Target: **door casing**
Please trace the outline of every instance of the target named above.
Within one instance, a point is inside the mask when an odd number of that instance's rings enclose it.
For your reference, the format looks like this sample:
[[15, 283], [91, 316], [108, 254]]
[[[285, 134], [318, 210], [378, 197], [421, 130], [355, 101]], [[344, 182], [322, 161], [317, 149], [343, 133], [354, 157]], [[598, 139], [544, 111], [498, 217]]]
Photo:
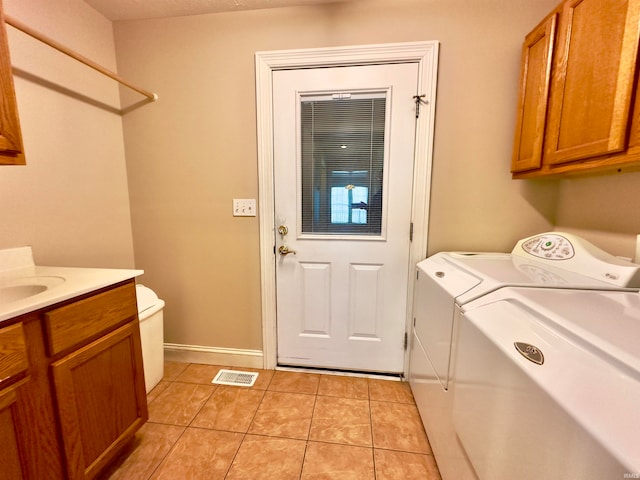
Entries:
[[[412, 318], [413, 289], [415, 278], [413, 266], [427, 255], [428, 226], [434, 130], [439, 42], [435, 41], [372, 45], [259, 52], [255, 53], [258, 164], [261, 285], [261, 302], [263, 345], [263, 364], [265, 369], [274, 369], [277, 363], [276, 308], [276, 275], [274, 246], [275, 242], [273, 131], [272, 71], [282, 69], [313, 68], [414, 62], [418, 64], [418, 95], [423, 95], [420, 106], [420, 114], [416, 121], [412, 207], [413, 239], [410, 246], [410, 259], [407, 267], [408, 285], [406, 331], [411, 332]], [[407, 373], [409, 348], [405, 352], [405, 374]]]

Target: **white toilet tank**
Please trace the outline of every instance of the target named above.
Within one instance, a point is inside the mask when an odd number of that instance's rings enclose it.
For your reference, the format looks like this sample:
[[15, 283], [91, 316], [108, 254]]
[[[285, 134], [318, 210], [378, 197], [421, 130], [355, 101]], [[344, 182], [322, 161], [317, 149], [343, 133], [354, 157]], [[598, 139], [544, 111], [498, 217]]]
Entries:
[[157, 297], [154, 291], [143, 285], [139, 284], [136, 287], [136, 291], [141, 337], [146, 393], [149, 393], [159, 382], [163, 378], [164, 372], [164, 346], [163, 323], [163, 310], [165, 302]]

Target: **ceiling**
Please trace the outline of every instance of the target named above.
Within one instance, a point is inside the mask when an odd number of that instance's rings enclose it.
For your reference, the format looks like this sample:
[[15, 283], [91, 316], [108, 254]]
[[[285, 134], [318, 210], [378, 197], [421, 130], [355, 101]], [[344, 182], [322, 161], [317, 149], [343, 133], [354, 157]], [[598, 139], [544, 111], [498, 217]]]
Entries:
[[[111, 20], [127, 20], [171, 17], [212, 13], [292, 6], [310, 5], [326, 3], [333, 3], [339, 0], [85, 0], [85, 2]], [[353, 0], [340, 0], [344, 1], [355, 1]]]

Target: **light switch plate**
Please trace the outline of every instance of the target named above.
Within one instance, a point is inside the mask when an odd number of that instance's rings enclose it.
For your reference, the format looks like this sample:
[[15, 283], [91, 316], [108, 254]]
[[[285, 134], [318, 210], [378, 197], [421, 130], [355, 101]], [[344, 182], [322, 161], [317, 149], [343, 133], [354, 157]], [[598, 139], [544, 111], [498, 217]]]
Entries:
[[256, 199], [233, 199], [233, 216], [256, 216]]

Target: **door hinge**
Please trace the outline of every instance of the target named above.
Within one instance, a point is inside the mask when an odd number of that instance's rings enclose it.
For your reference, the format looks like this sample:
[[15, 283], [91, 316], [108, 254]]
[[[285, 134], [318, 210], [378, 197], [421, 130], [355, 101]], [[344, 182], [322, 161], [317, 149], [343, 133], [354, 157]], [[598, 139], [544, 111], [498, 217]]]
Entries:
[[410, 242], [414, 241], [413, 240], [414, 225], [412, 221], [410, 224], [409, 237], [410, 235]]
[[405, 332], [404, 335], [404, 350], [406, 351], [408, 347], [408, 332]]

